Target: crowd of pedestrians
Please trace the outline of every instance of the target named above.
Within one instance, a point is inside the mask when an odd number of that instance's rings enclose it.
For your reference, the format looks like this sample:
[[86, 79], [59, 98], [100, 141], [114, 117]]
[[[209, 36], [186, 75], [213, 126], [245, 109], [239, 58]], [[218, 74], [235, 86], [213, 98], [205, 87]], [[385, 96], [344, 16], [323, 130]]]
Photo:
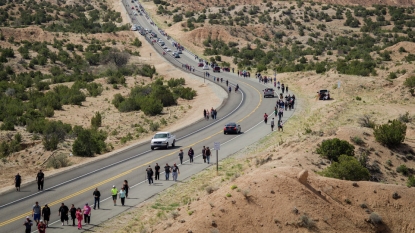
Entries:
[[217, 119], [217, 110], [212, 107], [210, 111], [209, 109], [204, 109], [203, 113], [204, 117], [204, 119], [209, 120], [209, 118], [216, 119]]

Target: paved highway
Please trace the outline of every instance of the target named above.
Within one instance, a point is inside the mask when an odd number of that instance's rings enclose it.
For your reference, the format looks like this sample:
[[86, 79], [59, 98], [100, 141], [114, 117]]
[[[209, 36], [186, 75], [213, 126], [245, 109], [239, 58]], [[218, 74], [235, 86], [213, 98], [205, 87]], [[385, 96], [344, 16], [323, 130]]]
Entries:
[[[213, 147], [213, 142], [221, 142], [221, 148], [219, 154], [219, 160], [255, 142], [270, 133], [270, 126], [263, 123], [262, 117], [265, 112], [272, 113], [276, 99], [272, 98], [262, 99], [262, 93], [263, 85], [252, 79], [244, 79], [230, 73], [217, 73], [213, 74], [210, 69], [211, 78], [215, 75], [230, 81], [233, 85], [238, 84], [241, 91], [237, 93], [232, 92], [218, 112], [218, 119], [209, 121], [203, 120], [188, 126], [174, 133], [178, 139], [175, 148], [164, 150], [151, 150], [148, 142], [127, 149], [110, 157], [78, 167], [66, 172], [45, 179], [45, 191], [38, 193], [36, 184], [30, 184], [22, 187], [22, 192], [11, 192], [3, 194], [0, 200], [0, 232], [22, 232], [24, 228], [23, 223], [26, 216], [31, 216], [31, 210], [34, 203], [38, 201], [42, 207], [48, 202], [52, 212], [50, 228], [46, 232], [79, 232], [76, 227], [68, 226], [61, 226], [58, 215], [58, 208], [63, 201], [68, 207], [72, 204], [82, 208], [87, 201], [91, 205], [93, 201], [92, 191], [97, 187], [101, 192], [101, 210], [92, 210], [91, 225], [86, 225], [83, 229], [90, 229], [108, 219], [150, 198], [155, 194], [171, 186], [175, 182], [164, 180], [164, 174], [161, 175], [161, 181], [155, 181], [155, 185], [149, 186], [145, 179], [145, 170], [148, 165], [154, 166], [156, 162], [163, 167], [167, 162], [171, 165], [178, 162], [177, 156], [179, 149], [183, 149], [186, 155], [190, 146], [194, 148], [196, 156], [194, 164], [189, 164], [187, 160], [180, 168], [180, 182], [211, 165], [204, 164], [200, 156], [202, 145]], [[129, 195], [130, 198], [126, 200], [126, 206], [114, 206], [109, 198], [112, 185], [121, 187], [123, 180], [128, 180], [131, 188]], [[168, 54], [164, 55], [166, 62], [170, 62], [180, 68], [182, 64], [189, 64], [196, 68], [195, 75], [203, 75], [204, 71], [198, 68], [193, 54], [185, 50], [179, 59], [175, 59]], [[241, 125], [243, 134], [238, 135], [223, 135], [223, 126], [231, 120]], [[152, 28], [166, 43], [173, 50], [170, 43], [158, 32], [145, 16], [134, 16], [133, 23], [141, 25], [146, 28]], [[161, 54], [162, 48], [155, 43], [153, 48]], [[284, 114], [284, 121], [293, 114], [293, 110]], [[131, 2], [124, 2], [130, 14]], [[225, 82], [216, 84], [226, 88]], [[212, 159], [214, 163], [217, 159]]]

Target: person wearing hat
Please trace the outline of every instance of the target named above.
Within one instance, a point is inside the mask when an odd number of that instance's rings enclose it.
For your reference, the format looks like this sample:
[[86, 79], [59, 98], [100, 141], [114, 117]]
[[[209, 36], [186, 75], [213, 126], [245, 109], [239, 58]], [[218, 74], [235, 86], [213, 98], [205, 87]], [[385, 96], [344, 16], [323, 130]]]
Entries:
[[178, 166], [176, 164], [175, 162], [172, 168], [171, 167], [173, 179], [175, 181], [177, 181], [178, 174], [180, 174], [180, 172]]
[[46, 226], [47, 227], [48, 227], [48, 223], [50, 219], [51, 211], [49, 207], [48, 208], [48, 204], [44, 204], [46, 205], [43, 207], [41, 215], [42, 215], [44, 222]]
[[87, 202], [83, 208], [84, 220], [85, 225], [86, 224], [89, 224], [90, 222], [91, 211], [91, 207], [90, 207]]
[[44, 220], [40, 220], [40, 221], [37, 227], [38, 228], [38, 232], [41, 233], [45, 233], [46, 231], [46, 224], [42, 221]]
[[117, 198], [118, 190], [114, 184], [113, 187], [111, 190], [112, 197], [114, 204], [114, 206], [116, 206], [116, 202]]
[[25, 226], [25, 233], [31, 233], [31, 228], [33, 224], [32, 221], [31, 221], [29, 216], [27, 216], [25, 221], [23, 225]]

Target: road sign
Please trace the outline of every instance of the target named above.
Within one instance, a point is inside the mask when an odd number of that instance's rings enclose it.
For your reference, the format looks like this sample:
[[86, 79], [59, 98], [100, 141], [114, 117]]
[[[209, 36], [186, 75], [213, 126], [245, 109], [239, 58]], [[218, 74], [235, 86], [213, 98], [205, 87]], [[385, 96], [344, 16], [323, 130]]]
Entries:
[[216, 150], [220, 150], [220, 142], [214, 142], [214, 149]]

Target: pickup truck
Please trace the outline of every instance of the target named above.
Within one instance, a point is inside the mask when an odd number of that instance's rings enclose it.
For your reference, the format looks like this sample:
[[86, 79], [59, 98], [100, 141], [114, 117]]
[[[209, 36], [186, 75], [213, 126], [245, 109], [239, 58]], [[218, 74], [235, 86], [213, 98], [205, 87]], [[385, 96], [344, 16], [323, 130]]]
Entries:
[[175, 147], [175, 141], [176, 137], [169, 132], [157, 132], [151, 140], [151, 150], [154, 150], [154, 148], [163, 147], [167, 149], [171, 144], [171, 147]]

